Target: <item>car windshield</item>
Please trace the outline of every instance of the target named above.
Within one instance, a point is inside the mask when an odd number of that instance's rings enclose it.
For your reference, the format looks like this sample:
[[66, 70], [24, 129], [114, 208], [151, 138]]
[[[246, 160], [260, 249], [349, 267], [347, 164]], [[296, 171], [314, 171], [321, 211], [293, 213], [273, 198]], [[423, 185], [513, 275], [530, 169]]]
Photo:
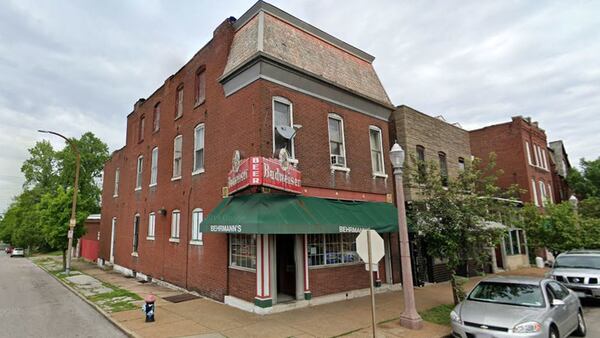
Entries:
[[544, 307], [544, 302], [542, 292], [539, 285], [520, 284], [516, 283], [492, 282], [480, 282], [470, 294], [468, 298], [470, 300], [495, 303], [520, 306], [533, 307]]
[[554, 268], [579, 268], [596, 269], [600, 269], [600, 257], [596, 256], [588, 256], [578, 255], [576, 256], [566, 256], [558, 257], [554, 265]]

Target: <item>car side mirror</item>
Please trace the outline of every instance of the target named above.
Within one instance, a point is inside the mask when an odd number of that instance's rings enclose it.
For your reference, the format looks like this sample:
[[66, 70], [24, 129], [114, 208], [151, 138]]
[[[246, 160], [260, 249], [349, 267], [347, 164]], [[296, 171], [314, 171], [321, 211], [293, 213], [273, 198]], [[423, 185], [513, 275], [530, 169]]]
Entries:
[[562, 300], [557, 299], [553, 299], [552, 304], [552, 306], [560, 306], [565, 305], [565, 302]]

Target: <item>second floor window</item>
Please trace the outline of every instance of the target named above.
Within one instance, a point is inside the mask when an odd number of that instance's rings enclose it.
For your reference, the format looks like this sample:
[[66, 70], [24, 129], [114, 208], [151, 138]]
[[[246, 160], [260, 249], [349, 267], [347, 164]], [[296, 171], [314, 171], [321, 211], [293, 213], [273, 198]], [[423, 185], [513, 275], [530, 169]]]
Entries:
[[370, 135], [371, 158], [372, 164], [372, 172], [375, 174], [384, 174], [383, 157], [383, 153], [381, 131], [379, 128], [371, 126], [369, 131]]
[[172, 213], [171, 234], [171, 239], [179, 239], [180, 229], [180, 211], [175, 209]]
[[153, 131], [155, 132], [159, 130], [160, 126], [160, 102], [155, 105], [153, 113]]
[[438, 153], [439, 159], [439, 166], [442, 184], [444, 186], [448, 186], [448, 175], [447, 160], [446, 155], [443, 151]]
[[120, 169], [118, 168], [116, 168], [115, 173], [114, 190], [113, 197], [117, 197], [119, 192], [120, 176]]
[[153, 213], [152, 211], [149, 215], [148, 232], [147, 237], [151, 239], [153, 239], [155, 236], [155, 225], [156, 219], [154, 211]]
[[418, 172], [420, 176], [425, 177], [426, 173], [425, 154], [425, 149], [422, 145], [417, 145], [416, 148], [416, 152], [417, 156], [416, 161], [417, 159], [417, 164]]
[[179, 87], [181, 88], [178, 88], [176, 98], [176, 105], [175, 120], [183, 115], [183, 110], [184, 96], [183, 87]]
[[290, 140], [281, 135], [277, 130], [277, 126], [281, 126], [291, 128], [293, 128], [293, 115], [291, 102], [283, 98], [273, 98], [273, 150], [276, 156], [278, 155], [280, 149], [286, 148], [291, 158], [295, 158], [293, 139]]
[[151, 173], [150, 186], [153, 186], [157, 184], [157, 180], [158, 162], [158, 147], [154, 147], [152, 151], [151, 164]]
[[333, 114], [329, 114], [328, 119], [329, 140], [330, 148], [331, 165], [338, 167], [346, 167], [346, 158], [345, 153], [344, 134], [343, 119], [339, 115]]
[[140, 190], [142, 188], [142, 184], [143, 164], [143, 157], [144, 156], [140, 155], [137, 160], [137, 164], [136, 183], [136, 190]]
[[198, 173], [204, 171], [204, 137], [205, 131], [204, 124], [200, 124], [195, 128], [194, 133], [194, 164], [193, 173]]
[[195, 102], [196, 104], [200, 104], [205, 101], [205, 73], [206, 73], [204, 68], [202, 68], [197, 71], [196, 76], [196, 95]]
[[138, 141], [143, 141], [144, 137], [145, 121], [145, 116], [141, 116], [139, 123], [138, 137]]
[[174, 140], [174, 145], [173, 166], [173, 173], [172, 177], [175, 178], [180, 178], [181, 176], [182, 164], [182, 135], [178, 135]]
[[458, 168], [460, 172], [461, 170], [461, 172], [465, 170], [465, 162], [464, 158], [460, 157], [459, 156], [458, 163]]
[[527, 158], [529, 165], [532, 165], [533, 167], [533, 162], [532, 160], [530, 147], [529, 142], [526, 141], [525, 144]]

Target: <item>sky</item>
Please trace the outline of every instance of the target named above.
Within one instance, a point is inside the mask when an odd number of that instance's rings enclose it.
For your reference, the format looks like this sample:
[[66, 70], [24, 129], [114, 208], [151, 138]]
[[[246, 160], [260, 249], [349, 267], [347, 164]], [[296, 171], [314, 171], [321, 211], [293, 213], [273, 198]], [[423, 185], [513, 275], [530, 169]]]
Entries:
[[[600, 1], [426, 1], [303, 0], [289, 1], [271, 0], [271, 4], [375, 56], [374, 66], [394, 105], [405, 104], [433, 116], [443, 115], [448, 122], [458, 122], [465, 130], [508, 121], [515, 115], [531, 116], [547, 133], [548, 141], [563, 139], [572, 164], [576, 165], [580, 158], [597, 159], [600, 154]], [[24, 179], [19, 169], [37, 140], [49, 139], [57, 149], [65, 146], [59, 139], [36, 133], [38, 129], [56, 130], [72, 138], [90, 130], [107, 143], [111, 151], [123, 147], [125, 140], [126, 118], [137, 99], [147, 97], [186, 62], [212, 37], [213, 30], [228, 16], [240, 17], [255, 1], [160, 1], [156, 0], [56, 1], [5, 0], [0, 2], [0, 173], [0, 213], [6, 209], [14, 196], [20, 193]]]

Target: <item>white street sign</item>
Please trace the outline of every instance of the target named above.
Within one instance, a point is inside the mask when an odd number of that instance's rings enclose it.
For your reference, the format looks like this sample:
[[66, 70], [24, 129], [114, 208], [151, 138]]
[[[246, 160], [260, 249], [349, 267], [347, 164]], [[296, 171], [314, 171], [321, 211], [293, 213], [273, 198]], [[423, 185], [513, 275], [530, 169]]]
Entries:
[[[385, 252], [384, 245], [384, 241], [382, 237], [374, 230], [363, 230], [358, 236], [356, 240], [356, 244], [357, 252], [359, 256], [363, 261], [363, 262], [367, 263], [369, 259], [367, 236], [367, 232], [370, 232], [371, 244], [371, 260], [374, 267], [384, 256]], [[368, 269], [368, 263], [367, 266]]]

